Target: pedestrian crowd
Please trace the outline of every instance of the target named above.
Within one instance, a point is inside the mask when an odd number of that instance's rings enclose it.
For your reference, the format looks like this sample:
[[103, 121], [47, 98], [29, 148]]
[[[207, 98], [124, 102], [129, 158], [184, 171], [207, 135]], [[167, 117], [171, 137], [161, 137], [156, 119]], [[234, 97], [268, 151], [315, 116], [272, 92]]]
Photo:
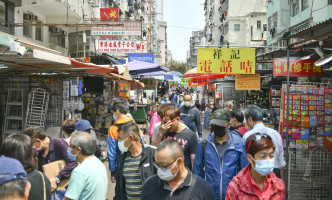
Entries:
[[[101, 152], [97, 144], [97, 137], [89, 121], [82, 119], [78, 121], [67, 119], [60, 125], [65, 138], [53, 138], [45, 134], [41, 127], [29, 127], [22, 133], [11, 134], [2, 143], [0, 150], [0, 200], [11, 199], [48, 200], [63, 192], [61, 199], [87, 199], [106, 200], [108, 181], [115, 183], [115, 200], [137, 199], [150, 200], [166, 199], [219, 200], [266, 199], [281, 200], [285, 198], [285, 187], [282, 178], [285, 165], [281, 135], [276, 131], [263, 125], [263, 113], [261, 108], [255, 105], [248, 105], [244, 112], [237, 110], [233, 110], [233, 104], [230, 100], [221, 108], [213, 103], [212, 95], [208, 95], [206, 103], [197, 105], [198, 94], [195, 96], [188, 94], [179, 95], [174, 92], [168, 98], [153, 106], [150, 126], [148, 133], [151, 141], [150, 145], [143, 143], [143, 133], [130, 114], [128, 105], [121, 101], [113, 103], [111, 109], [113, 116], [113, 124], [109, 128], [107, 139], [107, 156], [109, 165], [110, 181], [107, 177], [107, 169], [100, 159]], [[53, 173], [52, 177], [48, 177], [45, 169], [51, 164], [60, 161], [65, 164], [62, 168]], [[201, 114], [204, 110], [204, 128], [212, 131], [206, 138], [202, 137], [202, 129]], [[58, 189], [66, 182], [65, 189]]]

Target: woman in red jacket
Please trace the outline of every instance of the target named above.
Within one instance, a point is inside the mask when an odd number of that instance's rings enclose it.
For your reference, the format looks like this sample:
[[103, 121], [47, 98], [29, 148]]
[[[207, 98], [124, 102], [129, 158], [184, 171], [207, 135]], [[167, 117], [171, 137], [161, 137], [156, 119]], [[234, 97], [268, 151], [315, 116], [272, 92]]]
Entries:
[[282, 180], [276, 177], [276, 175], [272, 172], [274, 167], [274, 150], [275, 148], [271, 138], [267, 135], [263, 134], [254, 134], [247, 139], [246, 142], [247, 157], [250, 164], [239, 172], [239, 174], [233, 178], [228, 187], [226, 194], [226, 200], [270, 200], [283, 200], [285, 197], [285, 188], [284, 184]]

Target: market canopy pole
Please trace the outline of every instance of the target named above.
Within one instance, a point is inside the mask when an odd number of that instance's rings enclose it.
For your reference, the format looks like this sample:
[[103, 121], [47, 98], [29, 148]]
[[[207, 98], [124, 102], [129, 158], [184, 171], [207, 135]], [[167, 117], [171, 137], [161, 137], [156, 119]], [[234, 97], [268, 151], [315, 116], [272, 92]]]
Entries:
[[288, 197], [290, 190], [290, 169], [289, 144], [289, 133], [288, 135], [289, 127], [289, 108], [290, 106], [289, 102], [290, 84], [289, 77], [290, 79], [290, 70], [289, 72], [290, 64], [290, 57], [289, 59], [290, 54], [290, 50], [288, 48], [287, 50], [287, 95], [286, 108], [287, 106], [286, 113], [286, 144], [285, 151], [286, 161], [288, 161], [288, 162], [286, 166], [286, 172], [288, 173], [285, 173], [286, 177], [285, 178], [286, 194], [285, 199], [288, 199]]

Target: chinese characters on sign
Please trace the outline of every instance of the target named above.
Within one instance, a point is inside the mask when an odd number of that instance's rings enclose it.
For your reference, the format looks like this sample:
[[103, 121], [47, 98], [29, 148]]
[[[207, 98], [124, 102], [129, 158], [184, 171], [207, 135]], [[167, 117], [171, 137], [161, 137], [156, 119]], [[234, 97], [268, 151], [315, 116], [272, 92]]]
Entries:
[[103, 21], [105, 22], [96, 22], [99, 23], [103, 24], [107, 23], [107, 27], [106, 25], [100, 26], [93, 26], [91, 29], [91, 35], [99, 35], [103, 36], [112, 35], [133, 35], [140, 36], [141, 34], [141, 26], [142, 28], [141, 22], [132, 21], [112, 22], [107, 22]]
[[142, 79], [142, 83], [143, 82], [145, 86], [144, 89], [149, 90], [155, 90], [156, 88], [156, 79]]
[[243, 74], [255, 74], [255, 49], [253, 48], [197, 48], [197, 73], [222, 73]]
[[253, 74], [255, 75], [247, 74], [236, 74], [235, 77], [235, 89], [238, 90], [260, 90], [260, 74]]
[[198, 84], [202, 85], [203, 84], [209, 83], [209, 77], [194, 77], [196, 78], [191, 78], [190, 80], [190, 84], [191, 82], [193, 85]]
[[99, 52], [118, 53], [147, 53], [147, 42], [145, 41], [128, 41], [110, 40], [99, 40], [98, 44]]
[[[322, 76], [323, 74], [323, 66], [318, 66], [314, 65], [315, 60], [311, 60], [313, 59], [306, 60], [290, 59], [289, 64], [290, 62], [289, 69], [289, 75], [292, 76]], [[287, 76], [287, 58], [276, 58], [278, 59], [273, 59], [273, 76]]]
[[103, 21], [118, 21], [119, 15], [119, 8], [100, 8], [100, 20]]
[[188, 84], [190, 80], [190, 78], [181, 78], [181, 85], [188, 85]]

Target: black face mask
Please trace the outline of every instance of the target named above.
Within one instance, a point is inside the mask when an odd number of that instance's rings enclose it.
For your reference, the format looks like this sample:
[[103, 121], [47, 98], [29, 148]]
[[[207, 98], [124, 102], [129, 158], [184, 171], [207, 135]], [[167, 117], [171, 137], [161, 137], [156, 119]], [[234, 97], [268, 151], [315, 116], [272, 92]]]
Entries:
[[219, 137], [223, 137], [226, 133], [226, 127], [216, 126], [218, 125], [213, 125], [212, 128], [213, 133], [214, 131], [215, 136]]

